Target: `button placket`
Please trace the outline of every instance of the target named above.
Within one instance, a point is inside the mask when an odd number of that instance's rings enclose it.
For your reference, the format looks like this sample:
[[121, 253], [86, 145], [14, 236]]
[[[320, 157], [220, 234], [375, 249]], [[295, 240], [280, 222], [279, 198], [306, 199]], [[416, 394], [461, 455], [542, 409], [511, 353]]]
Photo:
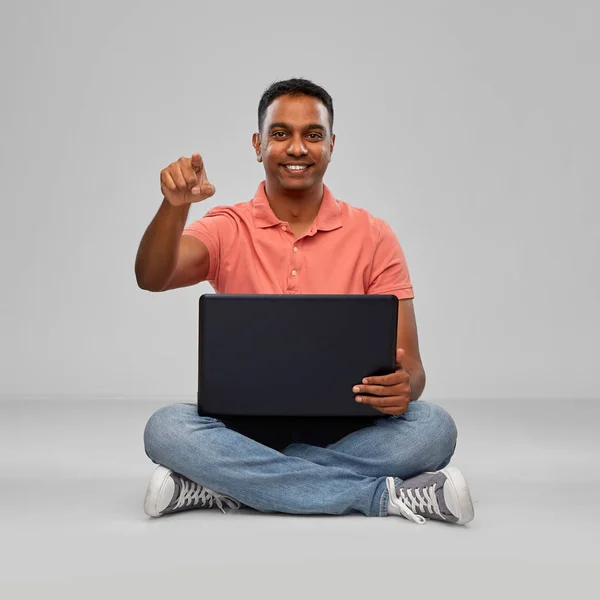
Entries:
[[295, 240], [292, 247], [292, 251], [290, 257], [290, 269], [288, 272], [288, 291], [291, 293], [298, 293], [298, 285], [297, 280], [299, 275], [298, 272], [298, 265], [297, 254], [299, 249], [297, 244], [298, 240]]

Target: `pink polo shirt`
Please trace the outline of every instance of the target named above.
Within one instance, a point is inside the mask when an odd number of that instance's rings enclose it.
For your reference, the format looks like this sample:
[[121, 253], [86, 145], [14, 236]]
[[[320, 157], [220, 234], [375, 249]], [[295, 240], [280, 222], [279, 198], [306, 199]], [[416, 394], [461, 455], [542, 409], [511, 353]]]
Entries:
[[191, 223], [184, 229], [183, 234], [199, 238], [207, 247], [210, 254], [210, 266], [207, 279], [217, 293], [230, 294], [392, 294], [402, 299], [415, 297], [403, 251], [393, 231], [385, 221], [335, 198], [325, 184], [323, 199], [316, 219], [304, 234], [297, 240], [288, 223], [277, 218], [270, 206], [265, 191], [265, 181], [261, 181], [252, 200], [234, 205], [213, 207], [201, 218]]

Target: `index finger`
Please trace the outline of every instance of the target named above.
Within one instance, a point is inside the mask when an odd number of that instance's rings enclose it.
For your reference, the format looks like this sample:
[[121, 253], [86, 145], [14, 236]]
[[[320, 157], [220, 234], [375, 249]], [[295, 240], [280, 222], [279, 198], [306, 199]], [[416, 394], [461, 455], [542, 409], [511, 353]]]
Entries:
[[372, 385], [393, 385], [398, 383], [398, 377], [397, 373], [386, 374], [388, 375], [378, 376], [373, 376], [363, 379], [362, 383]]
[[192, 167], [196, 172], [197, 173], [201, 171], [203, 167], [203, 160], [199, 153], [193, 153], [191, 159], [191, 163]]

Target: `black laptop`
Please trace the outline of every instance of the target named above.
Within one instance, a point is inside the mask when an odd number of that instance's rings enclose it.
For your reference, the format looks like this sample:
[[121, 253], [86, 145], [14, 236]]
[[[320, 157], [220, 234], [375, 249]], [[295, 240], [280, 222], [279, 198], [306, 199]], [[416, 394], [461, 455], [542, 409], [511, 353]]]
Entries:
[[317, 417], [374, 419], [385, 415], [370, 406], [356, 402], [352, 388], [365, 377], [392, 373], [395, 369], [397, 332], [398, 298], [393, 295], [275, 295], [205, 294], [199, 298], [198, 414], [221, 417], [293, 417], [297, 421]]

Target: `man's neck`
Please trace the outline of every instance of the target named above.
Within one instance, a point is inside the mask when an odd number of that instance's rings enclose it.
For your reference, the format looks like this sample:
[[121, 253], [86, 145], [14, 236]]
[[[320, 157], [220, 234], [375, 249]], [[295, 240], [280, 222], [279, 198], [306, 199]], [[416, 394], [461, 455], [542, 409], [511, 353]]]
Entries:
[[313, 189], [303, 190], [298, 193], [269, 185], [268, 180], [265, 185], [265, 192], [272, 210], [279, 220], [294, 224], [309, 224], [313, 222], [319, 211], [323, 199], [324, 189], [322, 183]]

